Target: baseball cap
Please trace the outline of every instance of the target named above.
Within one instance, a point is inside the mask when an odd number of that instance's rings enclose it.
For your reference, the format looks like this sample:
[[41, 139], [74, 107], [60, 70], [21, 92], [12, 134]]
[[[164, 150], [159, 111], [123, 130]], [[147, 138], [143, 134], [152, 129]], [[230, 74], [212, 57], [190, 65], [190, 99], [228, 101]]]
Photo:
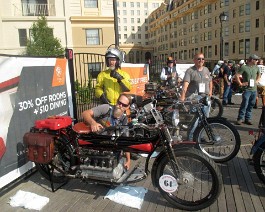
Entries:
[[249, 59], [252, 59], [257, 60], [261, 58], [257, 56], [258, 55], [253, 54], [249, 56]]
[[239, 61], [240, 66], [241, 65], [244, 65], [245, 63], [245, 61], [243, 59]]

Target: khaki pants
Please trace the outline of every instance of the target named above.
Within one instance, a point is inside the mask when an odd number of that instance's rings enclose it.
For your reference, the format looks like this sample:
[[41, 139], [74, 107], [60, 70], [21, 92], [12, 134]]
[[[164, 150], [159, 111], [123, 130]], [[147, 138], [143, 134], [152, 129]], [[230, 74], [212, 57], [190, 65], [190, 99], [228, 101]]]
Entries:
[[222, 99], [223, 99], [224, 87], [224, 79], [223, 78], [219, 78], [219, 86], [220, 84], [219, 91], [219, 98]]

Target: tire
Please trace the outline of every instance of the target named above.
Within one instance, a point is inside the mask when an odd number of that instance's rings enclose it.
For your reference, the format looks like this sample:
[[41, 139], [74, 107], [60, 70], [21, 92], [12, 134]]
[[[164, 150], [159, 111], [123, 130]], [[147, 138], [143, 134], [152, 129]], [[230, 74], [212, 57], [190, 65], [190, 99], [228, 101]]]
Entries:
[[196, 147], [216, 162], [225, 162], [230, 160], [236, 156], [240, 148], [241, 143], [240, 136], [238, 132], [234, 126], [224, 119], [219, 119], [209, 118], [207, 120], [212, 130], [215, 137], [219, 141], [210, 141], [203, 126], [201, 125], [197, 127], [193, 135], [193, 139], [196, 143]]
[[[37, 169], [43, 177], [50, 181], [52, 177], [52, 179], [54, 183], [64, 183], [69, 179], [63, 174], [56, 170], [56, 167], [66, 172], [68, 172], [70, 167], [74, 165], [75, 157], [74, 159], [73, 153], [70, 146], [65, 144], [62, 142], [56, 142], [55, 149], [55, 154], [52, 161], [48, 164], [43, 164], [35, 163]], [[55, 167], [54, 171], [53, 171], [52, 175], [49, 174], [52, 167]]]
[[[162, 196], [170, 203], [179, 209], [186, 210], [200, 210], [210, 206], [218, 197], [220, 193], [222, 186], [222, 182], [220, 170], [217, 166], [211, 159], [207, 157], [198, 150], [193, 148], [188, 148], [184, 149], [180, 149], [174, 150], [177, 163], [175, 165], [175, 169], [177, 170], [178, 176], [175, 176], [167, 156], [165, 155], [158, 164], [155, 180], [159, 190]], [[177, 180], [178, 188], [175, 192], [166, 192], [160, 187], [159, 182], [160, 176], [170, 175]]]
[[211, 100], [211, 104], [209, 116], [212, 117], [221, 117], [223, 114], [223, 106], [221, 101], [219, 100], [221, 99], [213, 98], [212, 96]]
[[219, 95], [219, 91], [220, 87], [218, 82], [213, 82], [213, 86], [212, 93], [214, 95]]
[[257, 150], [253, 156], [253, 158], [254, 168], [257, 175], [262, 182], [265, 183], [265, 150], [264, 152], [265, 148], [265, 143], [263, 143]]

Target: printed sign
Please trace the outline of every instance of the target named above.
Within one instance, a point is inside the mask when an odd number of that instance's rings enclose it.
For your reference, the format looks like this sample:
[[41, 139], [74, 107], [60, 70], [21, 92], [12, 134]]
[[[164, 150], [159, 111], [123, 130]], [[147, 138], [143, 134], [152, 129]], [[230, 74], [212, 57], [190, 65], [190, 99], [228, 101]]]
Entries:
[[26, 172], [33, 167], [33, 163], [26, 160], [25, 149], [23, 143], [23, 135], [30, 130], [31, 127], [34, 126], [35, 120], [43, 119], [49, 116], [60, 115], [71, 115], [73, 109], [69, 107], [71, 100], [71, 92], [69, 92], [70, 82], [68, 74], [67, 59], [45, 58], [29, 58], [1, 57], [0, 60], [0, 146], [1, 155], [0, 160], [0, 188], [11, 182], [18, 177]]

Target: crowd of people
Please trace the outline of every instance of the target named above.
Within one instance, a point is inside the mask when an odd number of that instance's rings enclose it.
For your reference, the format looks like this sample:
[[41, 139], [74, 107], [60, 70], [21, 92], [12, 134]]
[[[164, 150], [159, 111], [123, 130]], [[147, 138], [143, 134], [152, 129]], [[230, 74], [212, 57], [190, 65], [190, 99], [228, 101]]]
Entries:
[[[250, 55], [247, 61], [241, 59], [238, 64], [231, 60], [225, 61], [219, 60], [211, 72], [205, 65], [205, 58], [203, 53], [196, 53], [193, 58], [194, 65], [187, 69], [183, 79], [178, 78], [179, 70], [175, 60], [171, 57], [167, 57], [166, 66], [162, 68], [160, 76], [162, 86], [174, 87], [182, 80], [182, 87], [179, 99], [181, 101], [185, 100], [195, 93], [201, 95], [212, 96], [213, 84], [212, 79], [215, 77], [219, 78], [219, 84], [220, 86], [219, 93], [223, 106], [234, 105], [232, 100], [233, 86], [238, 86], [243, 90], [242, 99], [236, 120], [236, 124], [240, 125], [244, 123], [252, 126], [252, 109], [258, 107], [258, 96], [261, 96], [262, 105], [265, 106], [265, 67], [261, 58], [254, 54]], [[92, 108], [83, 112], [84, 122], [90, 125], [92, 132], [99, 132], [104, 128], [109, 126], [126, 125], [129, 120], [127, 115], [131, 102], [131, 97], [123, 92], [131, 91], [130, 75], [121, 69], [121, 64], [124, 59], [124, 54], [117, 47], [108, 49], [105, 55], [107, 69], [100, 72], [97, 78], [97, 82], [95, 88], [95, 96], [101, 100], [102, 105]], [[124, 167], [130, 169], [130, 152], [125, 153], [126, 160]], [[210, 107], [205, 113], [209, 115]]]

